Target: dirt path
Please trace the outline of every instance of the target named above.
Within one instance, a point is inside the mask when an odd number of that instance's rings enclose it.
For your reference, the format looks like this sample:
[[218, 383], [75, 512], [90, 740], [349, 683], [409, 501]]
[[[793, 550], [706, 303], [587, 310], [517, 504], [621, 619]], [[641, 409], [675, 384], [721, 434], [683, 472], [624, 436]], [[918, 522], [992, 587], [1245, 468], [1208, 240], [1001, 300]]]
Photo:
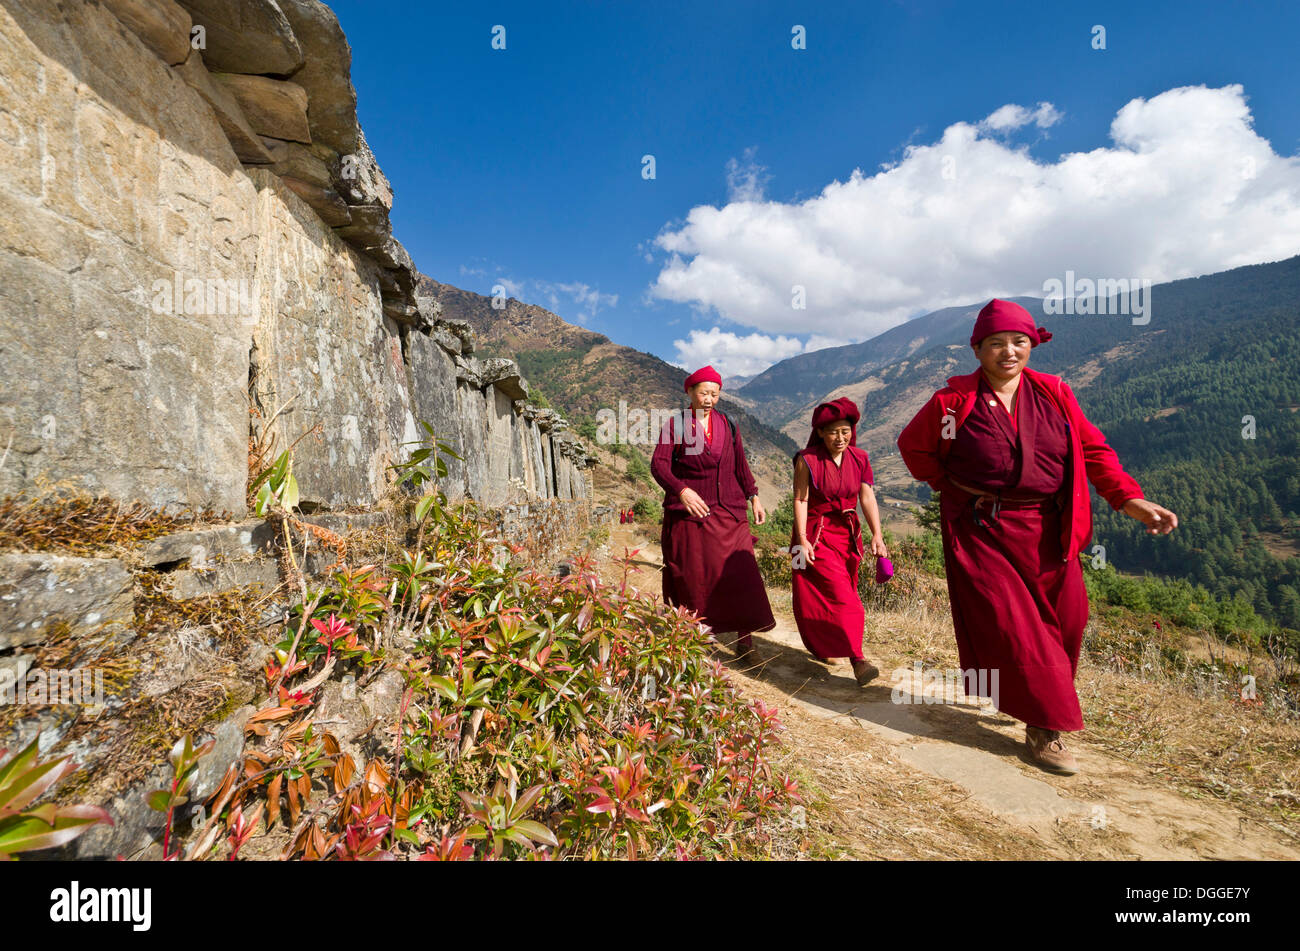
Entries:
[[[1023, 724], [956, 695], [947, 703], [926, 703], [912, 669], [882, 670], [881, 677], [866, 689], [858, 687], [845, 660], [822, 665], [803, 649], [790, 609], [789, 591], [769, 591], [779, 621], [775, 630], [754, 636], [759, 660], [742, 666], [735, 660], [729, 639], [719, 653], [749, 694], [779, 708], [787, 733], [786, 764], [804, 772], [823, 798], [809, 813], [817, 813], [831, 854], [867, 857], [1195, 859], [1298, 859], [1300, 849], [1289, 837], [1251, 820], [1226, 803], [1194, 800], [1172, 789], [1155, 787], [1139, 768], [1090, 745], [1086, 732], [1073, 735], [1070, 747], [1082, 766], [1079, 774], [1065, 778], [1044, 772], [1024, 758]], [[610, 550], [620, 557], [624, 546], [640, 549], [641, 570], [632, 580], [642, 591], [658, 593], [659, 550], [642, 528], [615, 524], [611, 533]], [[899, 837], [916, 836], [913, 846], [900, 846]]]

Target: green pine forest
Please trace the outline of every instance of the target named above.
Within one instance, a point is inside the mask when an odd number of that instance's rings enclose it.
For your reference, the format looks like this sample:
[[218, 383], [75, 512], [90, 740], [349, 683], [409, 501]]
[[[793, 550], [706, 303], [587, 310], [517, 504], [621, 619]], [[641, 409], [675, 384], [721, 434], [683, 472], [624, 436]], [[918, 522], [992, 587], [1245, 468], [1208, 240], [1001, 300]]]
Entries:
[[1269, 279], [1277, 265], [1240, 269], [1230, 295], [1215, 293], [1214, 277], [1168, 285], [1154, 296], [1153, 326], [1165, 315], [1171, 329], [1150, 340], [1139, 359], [1116, 361], [1078, 393], [1083, 407], [1151, 498], [1178, 513], [1181, 527], [1168, 537], [1153, 540], [1138, 524], [1097, 499], [1095, 537], [1106, 549], [1106, 560], [1123, 572], [1151, 572], [1200, 584], [1218, 598], [1243, 598], [1259, 614], [1290, 628], [1300, 628], [1300, 395], [1300, 258], [1285, 263], [1289, 280]]

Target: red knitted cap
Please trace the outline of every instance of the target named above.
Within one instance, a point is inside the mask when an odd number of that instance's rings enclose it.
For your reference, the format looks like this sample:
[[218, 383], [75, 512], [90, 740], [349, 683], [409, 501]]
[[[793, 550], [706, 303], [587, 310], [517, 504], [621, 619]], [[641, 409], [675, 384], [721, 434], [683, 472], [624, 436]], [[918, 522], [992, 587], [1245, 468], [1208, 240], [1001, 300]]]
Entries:
[[856, 446], [856, 425], [860, 418], [860, 413], [856, 404], [846, 396], [833, 401], [820, 404], [814, 412], [812, 419], [812, 428], [806, 449], [823, 443], [817, 431], [821, 427], [842, 420], [847, 421], [851, 426], [850, 445]]
[[1013, 302], [994, 298], [979, 313], [970, 340], [971, 345], [975, 346], [986, 337], [992, 334], [1002, 332], [1016, 332], [1023, 333], [1029, 337], [1032, 346], [1049, 341], [1053, 335], [1044, 328], [1037, 327], [1031, 314], [1023, 307]]
[[720, 386], [722, 385], [722, 378], [714, 368], [710, 365], [697, 370], [686, 378], [684, 388], [688, 392], [695, 385], [704, 382], [713, 382]]

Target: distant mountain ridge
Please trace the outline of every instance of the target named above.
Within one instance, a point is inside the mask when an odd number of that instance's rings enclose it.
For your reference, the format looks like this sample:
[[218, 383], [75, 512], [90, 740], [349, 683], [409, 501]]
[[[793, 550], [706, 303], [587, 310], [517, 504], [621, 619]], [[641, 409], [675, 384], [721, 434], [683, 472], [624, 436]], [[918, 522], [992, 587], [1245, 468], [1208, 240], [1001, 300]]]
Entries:
[[[511, 298], [499, 309], [492, 307], [492, 298], [424, 277], [418, 293], [437, 299], [444, 318], [466, 320], [475, 332], [479, 349], [489, 355], [515, 358], [529, 383], [545, 397], [564, 407], [566, 416], [577, 426], [594, 423], [601, 408], [619, 412], [620, 400], [630, 409], [679, 409], [688, 405], [682, 386], [684, 371], [654, 356], [611, 341], [604, 335], [571, 324], [549, 310]], [[720, 409], [738, 423], [755, 475], [775, 492], [788, 491], [791, 455], [799, 448], [790, 438], [758, 419], [746, 408], [747, 400], [729, 400], [729, 389], [725, 388]], [[639, 446], [647, 459], [652, 446]]]
[[[743, 385], [739, 392], [753, 407], [754, 414], [773, 426], [784, 427], [795, 417], [800, 418], [826, 395], [840, 386], [857, 382], [874, 370], [969, 332], [977, 312], [987, 301], [974, 304], [950, 307], [916, 317], [863, 342], [824, 349], [791, 357], [774, 364]], [[1041, 305], [1037, 298], [1012, 298], [1031, 310]]]

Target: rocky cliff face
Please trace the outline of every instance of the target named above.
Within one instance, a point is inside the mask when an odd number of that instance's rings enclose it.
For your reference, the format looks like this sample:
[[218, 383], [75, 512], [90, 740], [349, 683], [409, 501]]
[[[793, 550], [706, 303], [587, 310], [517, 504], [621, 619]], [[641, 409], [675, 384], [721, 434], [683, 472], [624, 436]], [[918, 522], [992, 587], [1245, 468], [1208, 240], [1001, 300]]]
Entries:
[[0, 453], [0, 495], [24, 493], [42, 476], [169, 510], [186, 507], [243, 512], [250, 445], [270, 425], [281, 449], [316, 426], [318, 434], [297, 443], [295, 466], [306, 508], [367, 507], [383, 495], [387, 466], [403, 457], [423, 418], [463, 456], [444, 488], [494, 506], [531, 497], [584, 499], [590, 458], [557, 414], [529, 406], [527, 385], [511, 360], [478, 360], [467, 324], [442, 319], [436, 302], [418, 296], [419, 273], [388, 223], [394, 195], [357, 125], [348, 46], [334, 14], [318, 0], [0, 0], [0, 303], [8, 318], [0, 323]]
[[[107, 803], [115, 820], [63, 850], [63, 857], [158, 855], [159, 815], [146, 806], [149, 790], [167, 784], [166, 748], [177, 735], [211, 736], [216, 745], [194, 794], [196, 804], [238, 757], [277, 633], [297, 595], [282, 575], [284, 553], [275, 523], [245, 517], [250, 469], [292, 444], [304, 518], [295, 520], [302, 574], [314, 582], [344, 564], [383, 564], [409, 528], [409, 505], [380, 505], [393, 482], [389, 466], [408, 457], [425, 421], [459, 454], [440, 488], [491, 507], [497, 552], [545, 568], [553, 548], [607, 514], [588, 505], [591, 458], [555, 410], [536, 408], [513, 359], [476, 357], [473, 330], [418, 293], [421, 276], [390, 228], [393, 193], [357, 124], [349, 48], [333, 12], [314, 0], [0, 0], [0, 461], [0, 497], [44, 496], [46, 480], [70, 483], [106, 506], [174, 523], [163, 534], [75, 550], [10, 542], [0, 552], [0, 748], [20, 749], [38, 737], [41, 751], [82, 763], [80, 795]], [[323, 715], [392, 723], [402, 679], [388, 669], [345, 705], [330, 681]], [[59, 523], [71, 503], [60, 499], [49, 518]], [[184, 508], [219, 516], [186, 521]]]

